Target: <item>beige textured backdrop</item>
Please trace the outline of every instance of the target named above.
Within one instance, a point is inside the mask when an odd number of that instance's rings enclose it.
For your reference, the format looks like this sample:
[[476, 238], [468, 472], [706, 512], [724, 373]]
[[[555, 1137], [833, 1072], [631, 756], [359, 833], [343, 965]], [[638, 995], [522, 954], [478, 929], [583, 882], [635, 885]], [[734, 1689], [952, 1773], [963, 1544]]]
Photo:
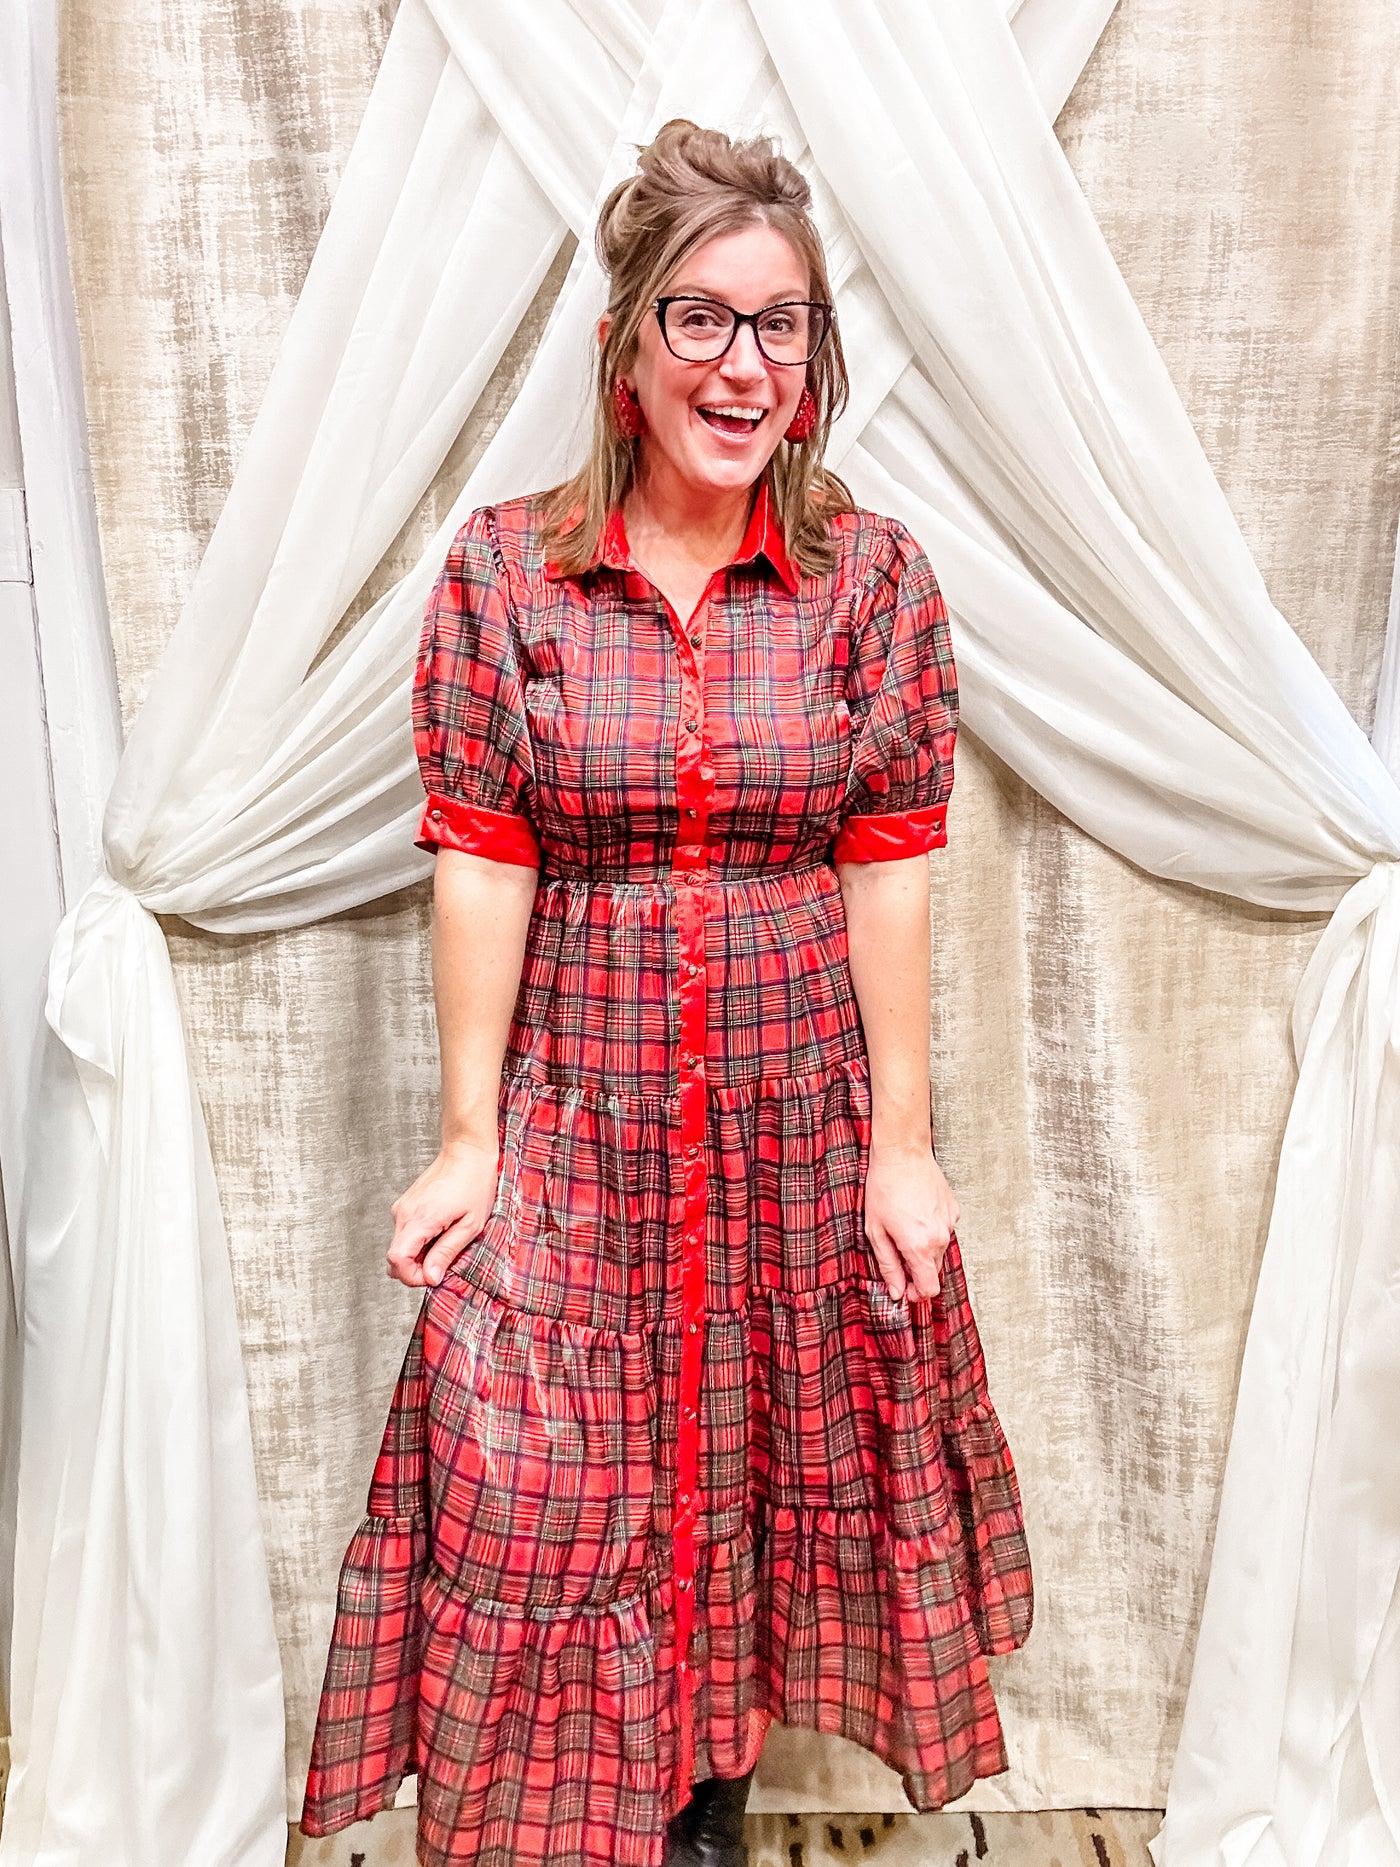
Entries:
[[[1320, 921], [1269, 915], [1145, 878], [1077, 832], [964, 733], [947, 853], [935, 863], [934, 1072], [941, 1155], [965, 1211], [961, 1231], [996, 1397], [1022, 1476], [1040, 1595], [1029, 1648], [995, 1665], [1014, 1769], [968, 1798], [972, 1806], [1161, 1805], [1190, 1663], [1236, 1375], [1292, 1078], [1287, 1007]], [[1390, 0], [1274, 0], [1232, 13], [1213, 0], [1122, 0], [1058, 130], [1279, 604], [1369, 729], [1400, 486], [1396, 422], [1400, 17]], [[357, 125], [395, 0], [67, 0], [63, 52], [65, 173], [101, 527], [124, 712], [134, 713], [220, 508]], [[436, 1077], [424, 886], [297, 934], [219, 939], [168, 923], [230, 1231], [288, 1693], [291, 1793], [298, 1802], [338, 1560], [356, 1520], [415, 1299], [382, 1276], [389, 1204], [433, 1149]], [[832, 1744], [775, 1732], [764, 1767], [770, 1789], [807, 1792], [835, 1808], [896, 1806], [882, 1772]], [[485, 430], [463, 436], [428, 504], [443, 513]], [[530, 349], [527, 331], [498, 384], [497, 407]], [[427, 514], [400, 542], [400, 566], [427, 530]]]

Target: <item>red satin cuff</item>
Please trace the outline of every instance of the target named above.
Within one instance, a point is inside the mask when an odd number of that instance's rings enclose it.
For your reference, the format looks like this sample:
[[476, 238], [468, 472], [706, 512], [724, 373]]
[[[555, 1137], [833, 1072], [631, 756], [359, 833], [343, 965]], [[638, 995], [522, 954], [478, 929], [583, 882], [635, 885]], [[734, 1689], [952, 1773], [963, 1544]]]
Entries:
[[534, 867], [541, 866], [540, 844], [528, 819], [520, 813], [490, 809], [429, 791], [414, 845], [429, 851], [444, 847], [494, 860]]
[[832, 843], [832, 862], [860, 862], [897, 859], [917, 855], [947, 844], [946, 819], [947, 801], [903, 812], [848, 817]]

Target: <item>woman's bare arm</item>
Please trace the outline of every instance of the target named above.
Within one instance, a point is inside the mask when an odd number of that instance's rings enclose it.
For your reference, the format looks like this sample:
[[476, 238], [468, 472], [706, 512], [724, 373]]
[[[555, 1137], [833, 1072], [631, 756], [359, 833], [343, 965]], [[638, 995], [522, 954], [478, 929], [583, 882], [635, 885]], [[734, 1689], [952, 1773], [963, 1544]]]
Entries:
[[497, 1149], [500, 1076], [521, 975], [528, 926], [537, 888], [538, 870], [443, 848], [436, 857], [433, 924], [433, 980], [441, 1063], [441, 1137], [444, 1148], [465, 1142]]
[[440, 848], [436, 856], [433, 923], [433, 978], [441, 1063], [441, 1149], [436, 1159], [392, 1206], [396, 1227], [388, 1253], [388, 1274], [411, 1286], [436, 1284], [450, 1263], [482, 1229], [494, 1203], [499, 1155], [498, 1116], [500, 1081], [538, 878], [535, 868]]
[[895, 1299], [931, 1297], [938, 1289], [943, 1254], [958, 1217], [957, 1205], [933, 1153], [928, 1079], [930, 935], [929, 912], [929, 858], [927, 853], [908, 858], [836, 864], [846, 912], [850, 967], [870, 1060], [872, 1134], [865, 1193], [865, 1226], [883, 1278]]
[[872, 1144], [919, 1148], [929, 1144], [930, 1116], [928, 1066], [930, 1024], [929, 1007], [930, 933], [928, 855], [836, 865], [845, 904], [851, 972], [867, 1041], [871, 1068]]

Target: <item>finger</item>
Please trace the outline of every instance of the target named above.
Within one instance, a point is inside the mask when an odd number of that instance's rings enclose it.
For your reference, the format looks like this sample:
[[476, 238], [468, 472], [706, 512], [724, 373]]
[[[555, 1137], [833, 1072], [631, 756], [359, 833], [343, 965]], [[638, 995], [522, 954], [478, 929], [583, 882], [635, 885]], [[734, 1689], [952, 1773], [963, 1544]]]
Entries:
[[940, 1270], [937, 1261], [920, 1257], [911, 1264], [911, 1281], [917, 1300], [926, 1301], [937, 1295], [941, 1284]]
[[396, 1251], [391, 1251], [386, 1256], [386, 1275], [410, 1287], [420, 1286], [423, 1281], [421, 1262], [416, 1255], [409, 1255]]
[[866, 1230], [881, 1275], [892, 1298], [897, 1302], [903, 1300], [907, 1286], [907, 1276], [904, 1264], [892, 1243], [885, 1234]]
[[481, 1224], [465, 1216], [445, 1230], [434, 1242], [422, 1259], [424, 1281], [431, 1285], [437, 1285], [453, 1261], [482, 1229]]
[[386, 1255], [388, 1275], [412, 1287], [421, 1286], [424, 1281], [421, 1259], [425, 1247], [440, 1229], [421, 1217], [413, 1220], [403, 1215], [399, 1220]]
[[417, 1256], [389, 1255], [386, 1260], [386, 1275], [412, 1288], [420, 1287], [426, 1282], [421, 1262]]
[[906, 1244], [901, 1243], [897, 1236], [891, 1236], [891, 1250], [897, 1254], [903, 1273], [905, 1299], [911, 1303], [924, 1301], [937, 1292], [940, 1286], [939, 1271], [935, 1254], [936, 1246], [932, 1241], [920, 1240]]
[[951, 1233], [950, 1237], [935, 1245], [926, 1263], [925, 1280], [927, 1287], [923, 1294], [928, 1300], [937, 1297], [942, 1289], [944, 1261], [951, 1238]]

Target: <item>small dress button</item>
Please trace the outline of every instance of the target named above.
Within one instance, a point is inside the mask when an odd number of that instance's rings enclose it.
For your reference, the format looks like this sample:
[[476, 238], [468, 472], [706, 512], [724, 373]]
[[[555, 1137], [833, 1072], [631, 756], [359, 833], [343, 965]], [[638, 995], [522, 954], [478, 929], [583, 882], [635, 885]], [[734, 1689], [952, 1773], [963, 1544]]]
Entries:
[[701, 634], [695, 633], [689, 637], [692, 646], [696, 647], [700, 647], [703, 639]]
[[[686, 812], [686, 816], [693, 818], [698, 815], [698, 811], [696, 807], [687, 807]], [[435, 816], [441, 813], [433, 812]]]
[[430, 813], [431, 819], [435, 821], [441, 820], [443, 813], [439, 808], [433, 808]]
[[696, 729], [698, 725], [698, 719], [695, 717], [690, 717], [685, 722], [687, 729], [692, 731]]
[[683, 1592], [689, 1591], [691, 1584], [691, 1580], [687, 1576], [679, 1579], [678, 1584], [678, 1588]]

